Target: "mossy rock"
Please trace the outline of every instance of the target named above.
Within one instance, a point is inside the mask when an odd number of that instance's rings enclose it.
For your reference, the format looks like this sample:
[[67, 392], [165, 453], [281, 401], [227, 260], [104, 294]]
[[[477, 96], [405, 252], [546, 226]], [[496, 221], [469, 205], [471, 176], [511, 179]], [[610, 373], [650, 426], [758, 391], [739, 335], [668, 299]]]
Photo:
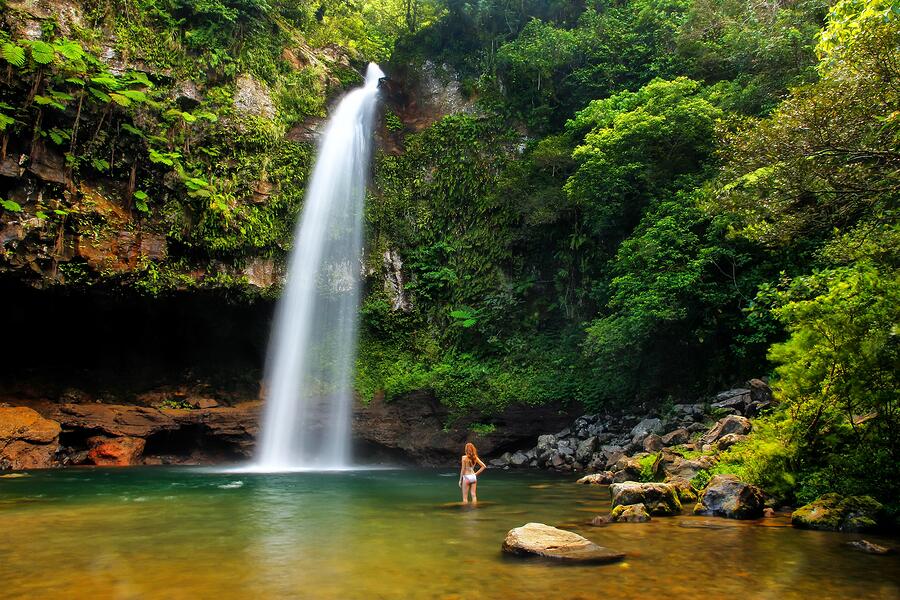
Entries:
[[610, 517], [610, 521], [615, 522], [649, 522], [651, 518], [644, 504], [639, 503], [631, 505], [619, 505], [613, 508]]
[[682, 506], [674, 486], [666, 483], [645, 483], [630, 481], [619, 483], [614, 483], [610, 488], [613, 508], [623, 505], [643, 504], [651, 515], [662, 516], [670, 516], [680, 514], [682, 510]]
[[791, 521], [795, 527], [809, 529], [851, 532], [868, 531], [876, 528], [878, 515], [882, 510], [882, 504], [868, 496], [855, 496], [845, 497], [835, 493], [827, 493], [816, 500], [799, 508], [792, 513]]

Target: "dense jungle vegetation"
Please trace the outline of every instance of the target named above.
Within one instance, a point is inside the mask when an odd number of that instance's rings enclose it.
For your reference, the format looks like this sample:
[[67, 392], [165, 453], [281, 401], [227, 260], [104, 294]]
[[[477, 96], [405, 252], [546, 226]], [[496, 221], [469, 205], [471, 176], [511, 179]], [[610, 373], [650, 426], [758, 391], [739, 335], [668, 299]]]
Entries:
[[[238, 268], [258, 259], [284, 260], [314, 148], [289, 133], [307, 118], [325, 116], [328, 100], [357, 81], [365, 61], [378, 60], [388, 74], [439, 64], [447, 83], [458, 84], [467, 108], [418, 131], [387, 109], [385, 127], [402, 140], [402, 152], [378, 152], [367, 210], [369, 284], [364, 302], [357, 388], [367, 397], [381, 389], [389, 397], [427, 387], [456, 412], [490, 415], [513, 403], [579, 402], [590, 408], [690, 400], [761, 374], [770, 374], [781, 406], [760, 420], [752, 440], [731, 450], [722, 465], [790, 498], [811, 499], [823, 491], [868, 492], [885, 499], [900, 497], [898, 387], [900, 290], [897, 212], [900, 175], [900, 5], [887, 0], [630, 0], [319, 0], [91, 0], [80, 23], [44, 20], [39, 37], [16, 35], [17, 2], [1, 2], [8, 28], [0, 32], [2, 160], [15, 151], [33, 155], [48, 145], [64, 154], [66, 178], [56, 193], [20, 202], [12, 186], [0, 187], [4, 217], [20, 219], [51, 247], [68, 230], [103, 238], [109, 228], [164, 234], [169, 253], [129, 270], [91, 269], [82, 261], [49, 260], [47, 276], [64, 285], [124, 285], [152, 295], [205, 286], [249, 296]], [[403, 258], [411, 309], [398, 309], [379, 278], [381, 256], [388, 249]], [[120, 222], [85, 205], [86, 181], [124, 199], [129, 215]], [[271, 104], [253, 114], [237, 109], [236, 91], [247, 76], [270, 90]], [[171, 93], [184, 82], [195, 82], [198, 95]]]

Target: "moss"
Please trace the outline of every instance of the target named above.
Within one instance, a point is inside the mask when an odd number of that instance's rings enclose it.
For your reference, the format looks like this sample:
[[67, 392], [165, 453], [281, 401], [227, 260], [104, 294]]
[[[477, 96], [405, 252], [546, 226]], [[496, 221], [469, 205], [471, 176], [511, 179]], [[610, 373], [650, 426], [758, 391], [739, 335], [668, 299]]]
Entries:
[[876, 528], [879, 515], [883, 509], [882, 505], [868, 496], [853, 496], [845, 497], [835, 493], [826, 493], [816, 500], [795, 510], [792, 514], [791, 519], [794, 526], [802, 528], [849, 532], [866, 531]]

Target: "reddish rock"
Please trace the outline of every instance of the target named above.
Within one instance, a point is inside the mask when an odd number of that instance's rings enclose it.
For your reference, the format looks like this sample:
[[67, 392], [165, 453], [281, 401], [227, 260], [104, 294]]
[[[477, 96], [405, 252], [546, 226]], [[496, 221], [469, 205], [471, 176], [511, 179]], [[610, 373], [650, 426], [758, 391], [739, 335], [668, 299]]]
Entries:
[[25, 469], [48, 468], [55, 465], [55, 455], [58, 449], [58, 441], [61, 428], [58, 422], [44, 418], [34, 410], [24, 407], [1, 407], [0, 412], [0, 469]]
[[102, 436], [96, 436], [88, 439], [89, 447], [88, 458], [90, 462], [98, 466], [128, 466], [137, 464], [143, 452], [146, 443], [144, 439], [136, 437], [125, 437], [109, 438]]
[[167, 247], [165, 236], [160, 234], [150, 233], [134, 233], [127, 231], [118, 231], [106, 235], [94, 236], [81, 236], [76, 241], [76, 254], [85, 260], [92, 269], [99, 271], [111, 271], [123, 273], [135, 270], [142, 264], [145, 259], [156, 260], [166, 259]]

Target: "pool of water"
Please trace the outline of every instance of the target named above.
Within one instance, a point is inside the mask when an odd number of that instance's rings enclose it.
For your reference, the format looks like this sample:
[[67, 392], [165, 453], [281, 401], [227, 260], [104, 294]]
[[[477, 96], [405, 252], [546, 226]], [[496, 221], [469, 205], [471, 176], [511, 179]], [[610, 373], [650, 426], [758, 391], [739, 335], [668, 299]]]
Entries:
[[[93, 469], [40, 471], [21, 478], [0, 478], [0, 596], [7, 598], [238, 598], [409, 599], [686, 598], [900, 598], [900, 557], [866, 555], [845, 547], [850, 535], [793, 530], [784, 516], [750, 523], [697, 517], [658, 518], [647, 524], [586, 525], [590, 518], [609, 509], [608, 489], [575, 485], [572, 480], [541, 473], [487, 472], [479, 483], [479, 508], [458, 506], [456, 472], [400, 470], [278, 474], [216, 472], [202, 469], [153, 467], [110, 470]], [[569, 528], [602, 545], [628, 553], [623, 563], [597, 566], [564, 566], [506, 557], [499, 551], [504, 535], [511, 528], [533, 521]], [[897, 540], [866, 536], [870, 540], [896, 545]]]

